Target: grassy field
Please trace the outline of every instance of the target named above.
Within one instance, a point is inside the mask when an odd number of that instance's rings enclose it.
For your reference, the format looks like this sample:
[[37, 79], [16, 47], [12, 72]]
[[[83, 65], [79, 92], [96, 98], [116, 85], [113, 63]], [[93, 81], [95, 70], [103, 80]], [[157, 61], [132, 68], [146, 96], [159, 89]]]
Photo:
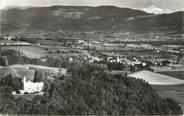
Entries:
[[180, 79], [184, 80], [184, 70], [182, 71], [168, 71], [158, 72], [158, 73], [166, 75]]
[[152, 85], [152, 86], [156, 91], [159, 95], [160, 97], [165, 98], [169, 98], [173, 99], [181, 105], [183, 110], [184, 110], [184, 84], [182, 85], [170, 85], [166, 86], [156, 85]]
[[139, 78], [144, 80], [150, 84], [155, 85], [171, 85], [184, 84], [184, 80], [179, 79], [175, 78], [174, 78], [170, 76], [165, 75], [152, 72], [145, 70], [141, 70], [143, 71], [139, 71], [134, 73], [128, 74], [129, 77]]
[[59, 42], [51, 40], [40, 40], [36, 42], [41, 44], [41, 45], [54, 46], [60, 46], [64, 44], [61, 42]]
[[10, 49], [22, 52], [23, 53], [28, 57], [31, 58], [39, 58], [43, 56], [44, 56], [44, 54], [45, 50], [43, 48], [36, 46], [2, 46], [3, 49]]

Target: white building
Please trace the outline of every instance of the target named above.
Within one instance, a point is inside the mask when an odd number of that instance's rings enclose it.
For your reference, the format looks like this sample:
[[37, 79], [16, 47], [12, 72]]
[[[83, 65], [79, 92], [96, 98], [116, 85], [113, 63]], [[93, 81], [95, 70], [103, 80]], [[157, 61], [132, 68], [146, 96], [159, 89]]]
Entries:
[[44, 84], [43, 82], [32, 82], [28, 80], [27, 82], [26, 77], [24, 77], [23, 80], [23, 90], [20, 90], [21, 94], [28, 93], [41, 92], [43, 90]]

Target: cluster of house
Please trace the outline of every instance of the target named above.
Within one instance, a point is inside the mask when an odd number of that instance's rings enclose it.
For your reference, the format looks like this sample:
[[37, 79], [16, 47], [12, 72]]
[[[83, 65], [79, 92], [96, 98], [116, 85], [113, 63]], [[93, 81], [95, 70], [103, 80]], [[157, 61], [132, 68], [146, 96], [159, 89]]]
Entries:
[[27, 45], [32, 45], [30, 43], [22, 41], [18, 41], [16, 37], [12, 35], [0, 35], [0, 45], [3, 46], [14, 46]]
[[[134, 66], [135, 65], [140, 65], [145, 66], [148, 64], [145, 62], [141, 61], [135, 57], [134, 57], [131, 59], [123, 58], [119, 55], [115, 56], [111, 56], [107, 57], [107, 62], [114, 63], [122, 63], [128, 65]], [[91, 59], [90, 60], [91, 62], [96, 61], [102, 61], [103, 59], [102, 58], [94, 57], [95, 56], [90, 56]]]
[[15, 37], [12, 35], [0, 35], [0, 39], [3, 40], [12, 40], [16, 38], [17, 37]]

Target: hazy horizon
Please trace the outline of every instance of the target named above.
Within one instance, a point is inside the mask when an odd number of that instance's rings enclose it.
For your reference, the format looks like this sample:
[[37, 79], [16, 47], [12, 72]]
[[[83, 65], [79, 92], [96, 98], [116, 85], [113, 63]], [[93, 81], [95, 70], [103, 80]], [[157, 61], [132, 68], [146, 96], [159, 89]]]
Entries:
[[78, 1], [74, 0], [37, 0], [0, 0], [0, 7], [1, 9], [5, 8], [9, 6], [21, 6], [44, 7], [57, 5], [66, 6], [113, 6], [130, 8], [137, 9], [150, 12], [158, 13], [166, 13], [178, 11], [184, 11], [184, 7], [183, 9], [184, 4], [184, 0], [113, 0], [115, 1], [109, 0], [82, 0]]

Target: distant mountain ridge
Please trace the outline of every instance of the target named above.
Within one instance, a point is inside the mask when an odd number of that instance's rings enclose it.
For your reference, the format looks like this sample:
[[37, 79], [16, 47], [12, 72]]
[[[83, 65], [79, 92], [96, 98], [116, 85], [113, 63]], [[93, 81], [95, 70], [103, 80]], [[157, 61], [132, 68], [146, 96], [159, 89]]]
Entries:
[[96, 30], [107, 31], [112, 30], [117, 31], [115, 30], [126, 31], [138, 31], [155, 30], [153, 29], [160, 30], [171, 30], [173, 29], [178, 31], [182, 31], [184, 23], [184, 12], [179, 12], [168, 14], [164, 14], [160, 15], [150, 14], [140, 10], [136, 10], [127, 8], [121, 8], [113, 6], [101, 6], [97, 7], [81, 6], [53, 6], [49, 7], [31, 7], [23, 9], [18, 7], [2, 10], [2, 31], [6, 32], [8, 31], [25, 29], [28, 30], [45, 30], [54, 31], [61, 30], [92, 31]]

